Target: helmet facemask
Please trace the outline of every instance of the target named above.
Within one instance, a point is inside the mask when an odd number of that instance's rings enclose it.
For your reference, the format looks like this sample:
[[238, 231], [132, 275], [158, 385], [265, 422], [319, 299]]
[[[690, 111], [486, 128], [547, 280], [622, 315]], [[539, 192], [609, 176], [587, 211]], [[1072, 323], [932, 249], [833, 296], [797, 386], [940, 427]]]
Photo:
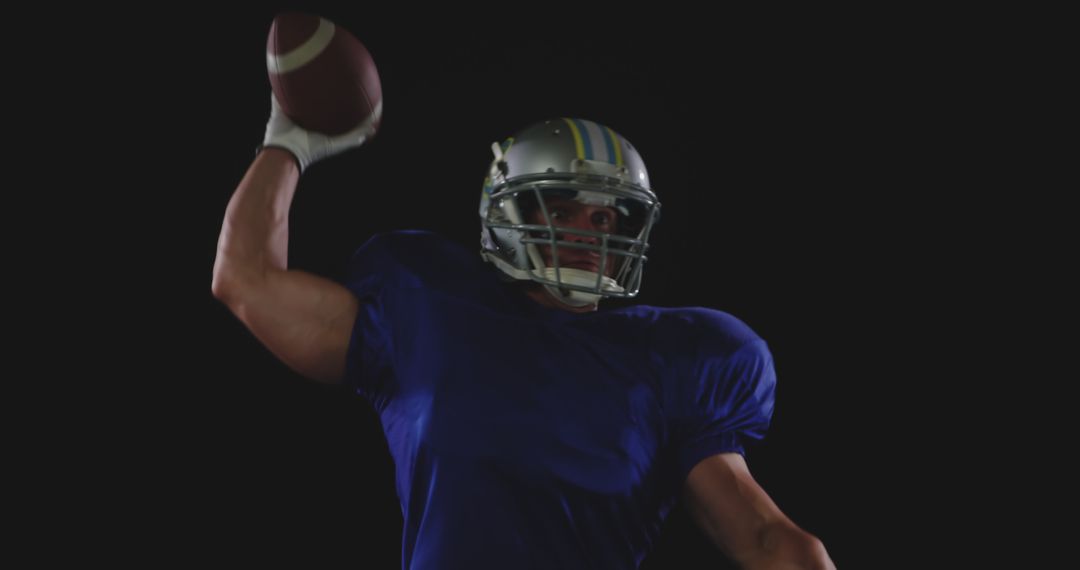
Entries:
[[[602, 297], [624, 298], [634, 297], [640, 289], [650, 230], [659, 216], [659, 203], [647, 185], [647, 176], [636, 152], [626, 143], [626, 151], [634, 160], [630, 166], [568, 156], [557, 146], [553, 149], [549, 137], [542, 137], [539, 145], [528, 146], [519, 138], [509, 140], [503, 145], [493, 144], [495, 156], [481, 199], [482, 255], [511, 279], [528, 280], [542, 284], [558, 299], [571, 306], [593, 305]], [[613, 227], [606, 232], [564, 226], [552, 219], [550, 205], [569, 200], [615, 212]], [[549, 162], [561, 163], [561, 168], [546, 166], [542, 171], [529, 173], [519, 166], [524, 162], [533, 170], [548, 163], [535, 157], [538, 153]], [[582, 259], [582, 250], [590, 252], [588, 267], [569, 267], [566, 260]], [[598, 128], [594, 123], [577, 120], [577, 124]], [[635, 183], [633, 174], [645, 184]], [[540, 129], [540, 136], [549, 133]]]

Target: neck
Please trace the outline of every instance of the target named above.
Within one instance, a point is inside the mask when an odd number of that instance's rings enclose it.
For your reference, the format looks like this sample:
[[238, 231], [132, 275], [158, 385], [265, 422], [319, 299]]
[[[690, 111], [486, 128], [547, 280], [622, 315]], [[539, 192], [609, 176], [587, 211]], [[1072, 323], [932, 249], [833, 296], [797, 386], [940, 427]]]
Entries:
[[547, 307], [560, 309], [574, 313], [584, 313], [596, 311], [598, 307], [597, 303], [581, 306], [574, 306], [564, 303], [544, 287], [537, 283], [526, 283], [525, 288], [525, 294], [541, 305]]

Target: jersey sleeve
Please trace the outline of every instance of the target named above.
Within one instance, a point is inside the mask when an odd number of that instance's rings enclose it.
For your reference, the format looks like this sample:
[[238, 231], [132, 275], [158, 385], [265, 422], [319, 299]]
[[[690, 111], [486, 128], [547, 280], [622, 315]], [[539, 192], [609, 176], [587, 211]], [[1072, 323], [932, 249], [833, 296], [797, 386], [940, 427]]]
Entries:
[[694, 466], [703, 459], [719, 453], [730, 452], [745, 454], [747, 444], [763, 438], [769, 425], [773, 413], [776, 378], [772, 356], [764, 340], [756, 338], [744, 342], [733, 350], [720, 350], [706, 342], [692, 363], [683, 370], [685, 377], [678, 379], [677, 401], [670, 407], [673, 418], [672, 432], [682, 482]]
[[388, 243], [392, 239], [386, 235], [378, 235], [371, 238], [355, 252], [349, 264], [345, 285], [359, 300], [359, 308], [347, 351], [344, 384], [350, 389], [372, 401], [378, 409], [381, 400], [392, 390], [393, 375], [390, 342], [392, 335], [390, 314], [393, 301], [394, 283], [400, 279], [401, 266], [394, 257]]
[[370, 400], [379, 411], [396, 389], [407, 363], [415, 363], [417, 357], [411, 351], [425, 338], [439, 332], [430, 325], [436, 318], [432, 313], [432, 298], [478, 291], [476, 272], [469, 267], [486, 267], [475, 252], [428, 230], [397, 230], [374, 236], [356, 251], [350, 261], [345, 285], [359, 299], [360, 306], [348, 347], [344, 384]]

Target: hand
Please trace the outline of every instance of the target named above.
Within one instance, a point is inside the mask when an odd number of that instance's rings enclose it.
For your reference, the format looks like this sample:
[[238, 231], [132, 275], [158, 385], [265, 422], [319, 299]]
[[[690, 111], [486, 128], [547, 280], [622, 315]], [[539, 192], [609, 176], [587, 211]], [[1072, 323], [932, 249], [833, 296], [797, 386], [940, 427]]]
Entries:
[[359, 146], [373, 136], [381, 116], [381, 103], [369, 118], [355, 128], [343, 134], [331, 136], [305, 129], [297, 125], [284, 114], [275, 96], [271, 93], [271, 110], [262, 147], [279, 147], [290, 151], [296, 158], [302, 172], [310, 165], [320, 160]]

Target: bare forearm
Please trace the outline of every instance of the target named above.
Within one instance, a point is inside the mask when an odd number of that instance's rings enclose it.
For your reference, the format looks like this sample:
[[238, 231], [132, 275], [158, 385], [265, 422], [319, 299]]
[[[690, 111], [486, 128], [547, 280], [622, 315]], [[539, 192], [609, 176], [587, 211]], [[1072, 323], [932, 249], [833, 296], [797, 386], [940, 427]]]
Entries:
[[746, 570], [836, 570], [821, 541], [788, 521], [784, 521], [767, 525], [761, 530], [757, 538], [756, 549], [750, 550], [747, 557], [739, 561], [740, 567]]
[[835, 570], [834, 566], [819, 539], [798, 527], [777, 506], [751, 475], [743, 457], [736, 453], [722, 453], [701, 461], [688, 475], [685, 498], [689, 512], [707, 536], [742, 568], [752, 570]]
[[299, 169], [289, 153], [280, 149], [270, 148], [264, 150], [258, 155], [237, 187], [228, 205], [219, 239], [214, 271], [214, 286], [215, 292], [234, 279], [261, 275], [268, 270], [283, 270], [287, 269], [288, 225], [289, 212], [299, 177]]

